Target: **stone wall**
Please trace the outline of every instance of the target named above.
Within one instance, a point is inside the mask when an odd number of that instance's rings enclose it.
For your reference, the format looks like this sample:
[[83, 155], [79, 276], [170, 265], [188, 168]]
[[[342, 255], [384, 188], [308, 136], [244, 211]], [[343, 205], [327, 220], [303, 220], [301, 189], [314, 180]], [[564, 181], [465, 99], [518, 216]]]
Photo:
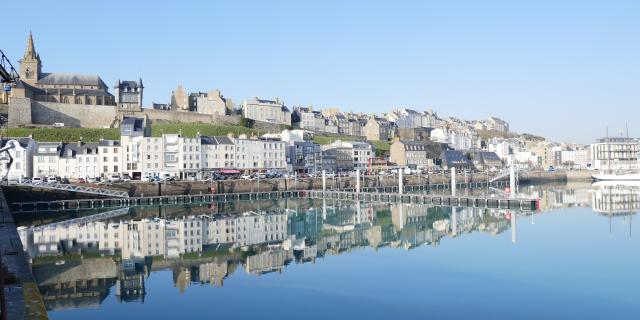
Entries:
[[80, 127], [95, 128], [110, 127], [116, 118], [116, 111], [115, 106], [72, 104], [36, 101], [29, 98], [17, 98], [11, 97], [9, 104], [9, 127], [16, 127], [33, 124], [48, 125], [55, 123], [64, 123], [66, 127]]
[[17, 98], [11, 97], [9, 103], [8, 118], [8, 127], [18, 127], [24, 125], [32, 124], [31, 99], [27, 98]]
[[66, 127], [102, 128], [111, 126], [114, 122], [116, 118], [116, 106], [93, 105], [73, 104], [68, 104], [49, 102], [44, 102], [31, 100], [32, 124], [43, 124], [64, 123]]
[[203, 114], [195, 112], [191, 112], [168, 110], [143, 109], [140, 116], [141, 117], [147, 116], [153, 123], [209, 123], [221, 125], [225, 124], [228, 125], [236, 125], [240, 123], [240, 116], [223, 116], [219, 115]]

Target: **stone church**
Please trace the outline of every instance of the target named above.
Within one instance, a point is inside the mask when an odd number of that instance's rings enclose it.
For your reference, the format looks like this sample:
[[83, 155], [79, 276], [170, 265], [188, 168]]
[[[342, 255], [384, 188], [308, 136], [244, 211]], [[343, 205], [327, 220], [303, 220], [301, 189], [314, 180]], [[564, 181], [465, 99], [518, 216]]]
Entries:
[[10, 127], [15, 127], [37, 125], [52, 125], [61, 124], [66, 127], [87, 127], [96, 128], [111, 127], [118, 124], [118, 111], [115, 97], [108, 90], [109, 88], [99, 76], [93, 75], [58, 73], [43, 73], [41, 57], [35, 48], [32, 34], [30, 32], [24, 56], [19, 61], [19, 70], [20, 80], [12, 90], [9, 100], [9, 118], [8, 123]]
[[98, 75], [88, 75], [57, 73], [43, 73], [40, 55], [36, 52], [32, 35], [30, 32], [28, 39], [27, 46], [23, 59], [19, 60], [20, 65], [19, 72], [21, 82], [11, 96], [29, 98], [38, 101], [63, 103], [68, 104], [101, 105], [115, 105], [114, 96], [108, 92], [108, 87]]

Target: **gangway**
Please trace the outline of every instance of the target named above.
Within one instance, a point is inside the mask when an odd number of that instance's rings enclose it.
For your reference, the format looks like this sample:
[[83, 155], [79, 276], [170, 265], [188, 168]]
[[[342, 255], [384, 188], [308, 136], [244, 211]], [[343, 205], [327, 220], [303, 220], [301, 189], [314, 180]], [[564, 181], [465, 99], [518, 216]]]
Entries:
[[107, 197], [125, 198], [129, 198], [128, 192], [102, 188], [98, 188], [68, 184], [53, 183], [47, 182], [38, 182], [34, 183], [21, 182], [17, 183], [12, 183], [11, 185], [26, 187], [48, 189], [52, 190], [65, 191], [80, 193], [99, 195]]
[[1, 80], [0, 82], [5, 83], [16, 83], [19, 79], [19, 75], [18, 73], [11, 63], [2, 50], [0, 50], [0, 76]]
[[128, 214], [129, 212], [129, 208], [121, 208], [112, 210], [100, 213], [79, 218], [71, 219], [59, 222], [52, 223], [31, 228], [35, 232], [42, 231], [48, 229], [54, 229], [58, 227], [62, 227], [76, 225], [91, 223], [116, 217]]
[[[496, 176], [495, 176], [488, 181], [491, 183], [492, 183], [502, 179], [510, 176], [510, 168], [508, 167], [504, 169], [503, 169], [496, 174]], [[520, 169], [516, 169], [514, 172], [516, 176], [516, 180]]]

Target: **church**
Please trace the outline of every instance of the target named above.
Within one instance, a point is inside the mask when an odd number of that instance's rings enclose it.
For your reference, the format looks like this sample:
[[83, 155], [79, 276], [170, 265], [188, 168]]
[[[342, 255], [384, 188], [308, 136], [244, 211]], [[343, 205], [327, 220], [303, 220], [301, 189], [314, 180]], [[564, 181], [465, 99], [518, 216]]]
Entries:
[[28, 39], [26, 51], [23, 57], [19, 62], [20, 65], [19, 70], [20, 81], [12, 94], [12, 97], [19, 98], [29, 98], [36, 101], [61, 103], [66, 104], [96, 105], [107, 106], [115, 106], [115, 101], [114, 96], [108, 92], [108, 87], [99, 76], [95, 75], [68, 74], [62, 73], [43, 73], [41, 59], [35, 48], [32, 35], [30, 32]]

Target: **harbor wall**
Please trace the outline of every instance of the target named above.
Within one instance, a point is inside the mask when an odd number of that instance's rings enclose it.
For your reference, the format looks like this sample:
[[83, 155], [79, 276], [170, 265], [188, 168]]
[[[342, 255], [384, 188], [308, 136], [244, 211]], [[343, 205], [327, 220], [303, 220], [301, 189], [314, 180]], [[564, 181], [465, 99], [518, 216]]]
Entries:
[[9, 210], [5, 196], [2, 189], [0, 189], [0, 233], [0, 258], [2, 262], [2, 271], [4, 278], [3, 296], [5, 301], [7, 319], [47, 319], [47, 313], [37, 285], [29, 267], [28, 259], [19, 236], [12, 216]]

